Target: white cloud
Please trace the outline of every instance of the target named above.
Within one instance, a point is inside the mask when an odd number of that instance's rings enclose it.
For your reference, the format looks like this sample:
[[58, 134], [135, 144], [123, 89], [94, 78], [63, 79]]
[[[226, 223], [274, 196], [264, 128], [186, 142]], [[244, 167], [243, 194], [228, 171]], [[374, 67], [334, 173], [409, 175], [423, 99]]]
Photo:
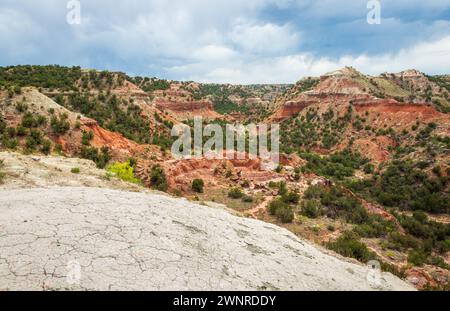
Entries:
[[192, 56], [195, 60], [208, 62], [213, 61], [222, 61], [230, 59], [236, 55], [236, 51], [230, 48], [225, 46], [213, 45], [206, 45], [195, 50]]
[[300, 36], [301, 35], [288, 25], [279, 25], [268, 23], [259, 25], [246, 23], [248, 24], [240, 24], [236, 25], [230, 35], [231, 40], [246, 52], [254, 54], [259, 53], [266, 55], [270, 54], [287, 53], [298, 48]]
[[[322, 1], [302, 0], [231, 0], [221, 1], [199, 0], [132, 0], [111, 2], [106, 0], [82, 1], [82, 25], [72, 27], [66, 23], [66, 2], [58, 0], [42, 0], [38, 2], [22, 0], [2, 0], [0, 7], [0, 44], [2, 51], [0, 63], [4, 65], [22, 63], [53, 63], [125, 71], [148, 75], [156, 74], [164, 78], [192, 80], [208, 82], [259, 83], [294, 82], [303, 76], [316, 75], [348, 65], [353, 66], [366, 73], [377, 74], [386, 71], [397, 71], [413, 67], [428, 73], [440, 73], [446, 70], [450, 51], [449, 35], [450, 25], [448, 21], [412, 24], [393, 17], [386, 17], [373, 40], [394, 41], [407, 35], [413, 43], [410, 47], [393, 53], [384, 52], [379, 48], [370, 54], [340, 56], [327, 46], [330, 34], [326, 32], [315, 34], [319, 43], [310, 40], [312, 28], [295, 26], [297, 13], [310, 20], [333, 18], [343, 19], [332, 29], [366, 43], [365, 38], [372, 34], [371, 30], [354, 31], [358, 24], [353, 17], [364, 20], [367, 9], [361, 0], [326, 0]], [[414, 5], [429, 12], [444, 10], [449, 7], [450, 0], [440, 1], [434, 0], [426, 1], [412, 0]], [[403, 9], [408, 11], [413, 6], [404, 0], [394, 2], [383, 2], [382, 12], [391, 13]], [[278, 16], [262, 17], [271, 13], [262, 12], [274, 6], [290, 10], [294, 17], [283, 19]], [[412, 26], [419, 28], [422, 24], [421, 37], [410, 35]], [[316, 56], [323, 47], [329, 57]], [[425, 36], [429, 42], [418, 43], [420, 39]], [[384, 33], [396, 34], [384, 37]]]
[[318, 58], [308, 53], [302, 53], [279, 57], [264, 58], [248, 62], [244, 61], [246, 55], [238, 55], [233, 62], [225, 62], [214, 65], [212, 69], [210, 63], [200, 63], [174, 68], [169, 68], [168, 72], [173, 72], [187, 80], [195, 80], [203, 82], [222, 82], [251, 84], [252, 83], [292, 83], [305, 76], [319, 76], [327, 72], [347, 66], [352, 66], [364, 73], [368, 74], [377, 75], [383, 72], [394, 72], [412, 68], [428, 73], [448, 73], [449, 68], [445, 66], [450, 58], [450, 35], [436, 41], [421, 43], [411, 48], [402, 50], [397, 53], [374, 56], [363, 55], [355, 56], [345, 56], [335, 60], [326, 57]]

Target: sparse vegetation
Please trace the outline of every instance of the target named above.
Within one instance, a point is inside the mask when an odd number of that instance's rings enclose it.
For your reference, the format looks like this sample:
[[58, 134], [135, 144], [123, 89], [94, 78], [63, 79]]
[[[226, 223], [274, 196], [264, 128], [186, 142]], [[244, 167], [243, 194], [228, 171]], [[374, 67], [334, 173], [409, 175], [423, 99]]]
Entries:
[[358, 153], [354, 153], [348, 150], [344, 150], [344, 151], [330, 155], [329, 157], [322, 157], [316, 154], [308, 153], [300, 153], [301, 157], [308, 161], [308, 164], [302, 169], [305, 171], [310, 171], [323, 176], [339, 180], [343, 180], [344, 178], [354, 176], [355, 170], [361, 168], [363, 165], [368, 164], [368, 160], [364, 158]]
[[243, 198], [244, 194], [242, 190], [239, 188], [233, 188], [228, 192], [228, 196], [233, 199], [239, 199]]
[[381, 175], [362, 181], [348, 183], [348, 186], [355, 191], [367, 197], [375, 200], [384, 206], [398, 208], [402, 210], [420, 210], [432, 213], [450, 213], [450, 200], [448, 200], [448, 190], [449, 178], [441, 176], [431, 177], [427, 176], [422, 170], [417, 168], [418, 164], [396, 160], [390, 164], [387, 168]]
[[151, 168], [150, 176], [150, 180], [152, 188], [153, 188], [160, 191], [166, 192], [168, 188], [168, 184], [166, 176], [164, 171], [161, 166], [158, 163], [157, 165], [153, 165]]
[[198, 193], [203, 193], [204, 191], [204, 181], [201, 179], [194, 179], [192, 183], [192, 190]]
[[105, 147], [101, 147], [100, 152], [97, 148], [88, 146], [82, 146], [81, 150], [80, 155], [81, 158], [88, 159], [93, 161], [96, 163], [97, 167], [102, 169], [105, 168], [108, 163], [110, 159], [109, 148]]
[[376, 258], [376, 255], [368, 249], [366, 245], [360, 241], [358, 237], [354, 234], [350, 232], [346, 232], [334, 242], [328, 243], [327, 246], [330, 249], [342, 255], [343, 256], [353, 258], [359, 261], [363, 262], [367, 262], [371, 260]]
[[294, 217], [294, 212], [292, 207], [281, 198], [278, 198], [274, 200], [269, 204], [268, 209], [270, 214], [277, 217], [280, 221], [284, 223], [288, 223], [292, 222], [295, 216]]
[[1, 185], [4, 181], [6, 175], [3, 171], [4, 165], [4, 160], [0, 160], [0, 183]]
[[46, 88], [56, 88], [64, 90], [73, 89], [77, 81], [81, 76], [81, 67], [75, 67], [69, 68], [60, 66], [52, 65], [50, 66], [20, 66], [0, 67], [0, 86], [7, 86], [21, 87], [30, 86]]
[[68, 118], [67, 114], [63, 114], [58, 117], [57, 116], [53, 116], [51, 119], [51, 126], [54, 133], [60, 135], [67, 133], [67, 132], [70, 128], [70, 124], [67, 119], [69, 119]]
[[242, 201], [246, 203], [252, 203], [254, 202], [254, 198], [253, 197], [248, 195], [244, 195], [242, 198]]

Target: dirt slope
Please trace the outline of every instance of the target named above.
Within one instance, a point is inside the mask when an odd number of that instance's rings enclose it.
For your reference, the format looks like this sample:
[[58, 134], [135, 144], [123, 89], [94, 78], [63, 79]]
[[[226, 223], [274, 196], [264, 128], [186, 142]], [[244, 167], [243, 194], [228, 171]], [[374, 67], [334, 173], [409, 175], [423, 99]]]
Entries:
[[[74, 158], [67, 158], [62, 156], [24, 155], [13, 152], [0, 152], [0, 159], [4, 164], [2, 170], [5, 174], [4, 182], [0, 185], [0, 189], [4, 190], [41, 187], [58, 186], [76, 186], [93, 187], [115, 189], [130, 191], [145, 191], [144, 187], [122, 181], [114, 176], [107, 175], [105, 171], [97, 168], [94, 162], [89, 160]], [[70, 171], [75, 168], [79, 168], [79, 173], [75, 174]]]

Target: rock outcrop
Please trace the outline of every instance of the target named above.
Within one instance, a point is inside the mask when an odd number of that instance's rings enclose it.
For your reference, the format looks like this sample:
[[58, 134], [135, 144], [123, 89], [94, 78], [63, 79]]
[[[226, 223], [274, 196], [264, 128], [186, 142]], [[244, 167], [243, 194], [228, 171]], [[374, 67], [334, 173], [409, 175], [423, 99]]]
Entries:
[[275, 226], [254, 220], [236, 217], [223, 210], [197, 205], [187, 201], [156, 194], [123, 192], [111, 190], [90, 188], [50, 188], [1, 191], [0, 196], [0, 250], [0, 290], [412, 290], [413, 288], [390, 274], [382, 274], [380, 284], [367, 282], [368, 268], [336, 257], [298, 238], [288, 231]]

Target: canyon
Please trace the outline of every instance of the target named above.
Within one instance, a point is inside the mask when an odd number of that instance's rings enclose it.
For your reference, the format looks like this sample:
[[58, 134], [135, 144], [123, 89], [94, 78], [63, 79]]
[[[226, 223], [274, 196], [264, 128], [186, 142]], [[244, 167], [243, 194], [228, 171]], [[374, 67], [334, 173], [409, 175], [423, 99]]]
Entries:
[[[0, 158], [3, 162], [4, 180], [0, 188], [6, 214], [19, 224], [24, 219], [13, 215], [12, 209], [21, 209], [38, 223], [55, 211], [55, 220], [35, 236], [48, 240], [49, 254], [36, 253], [35, 238], [17, 242], [30, 252], [31, 259], [12, 246], [12, 256], [22, 255], [30, 261], [23, 267], [15, 267], [2, 258], [2, 270], [7, 276], [6, 288], [16, 288], [31, 277], [30, 289], [63, 289], [63, 263], [54, 261], [42, 272], [39, 261], [58, 253], [55, 242], [66, 237], [59, 221], [66, 216], [73, 220], [70, 231], [88, 224], [74, 213], [68, 216], [66, 209], [39, 200], [37, 192], [44, 192], [62, 207], [79, 207], [82, 216], [97, 222], [98, 214], [112, 215], [108, 222], [86, 231], [83, 237], [99, 237], [83, 244], [86, 249], [74, 257], [85, 255], [89, 278], [96, 276], [94, 270], [108, 261], [118, 269], [155, 274], [162, 282], [157, 286], [146, 283], [144, 277], [134, 286], [127, 280], [117, 283], [118, 275], [108, 276], [113, 271], [103, 271], [97, 276], [106, 281], [85, 283], [77, 289], [166, 289], [170, 288], [203, 289], [201, 283], [209, 282], [211, 288], [272, 289], [348, 290], [371, 289], [364, 282], [364, 265], [348, 262], [323, 248], [341, 242], [346, 233], [375, 225], [371, 223], [352, 223], [337, 215], [351, 202], [354, 210], [384, 228], [375, 236], [359, 236], [354, 239], [386, 265], [384, 269], [394, 273], [419, 289], [445, 287], [450, 280], [447, 244], [449, 153], [448, 140], [450, 133], [448, 77], [428, 76], [416, 70], [369, 77], [348, 66], [319, 77], [304, 78], [294, 85], [215, 85], [128, 76], [119, 72], [101, 72], [71, 68], [56, 68], [72, 79], [48, 86], [49, 68], [37, 66], [0, 68], [0, 128], [2, 136]], [[171, 130], [174, 125], [192, 126], [194, 116], [202, 116], [206, 124], [279, 123], [281, 127], [281, 153], [279, 167], [265, 166], [261, 159], [177, 159], [169, 152], [173, 141]], [[391, 176], [389, 169], [400, 161], [414, 164], [416, 182], [415, 187], [423, 182], [430, 196], [430, 206], [442, 206], [438, 214], [426, 211], [426, 222], [408, 202], [399, 203], [387, 195], [378, 197], [363, 187], [371, 181], [390, 192], [383, 179]], [[245, 253], [244, 248], [252, 249], [243, 262], [230, 259], [223, 265], [240, 273], [259, 259], [274, 270], [254, 274], [249, 284], [216, 269], [211, 279], [203, 280], [190, 270], [188, 258], [196, 257], [221, 263], [213, 252], [221, 244], [230, 244], [230, 254]], [[419, 225], [439, 228], [442, 237], [429, 254], [436, 261], [417, 264], [411, 262], [418, 247], [392, 245], [394, 237], [413, 245], [422, 241], [408, 225], [420, 219]], [[175, 255], [174, 248], [160, 249], [161, 256], [151, 259], [144, 240], [179, 244], [186, 232], [195, 234], [181, 249], [187, 253], [166, 268], [178, 275], [170, 282], [165, 282], [159, 272], [141, 265], [160, 263]], [[318, 269], [309, 261], [297, 272], [291, 272], [286, 266], [303, 261], [275, 245], [280, 243], [290, 245], [303, 254], [300, 244], [324, 260]], [[139, 184], [126, 183], [108, 169], [118, 163], [128, 163]], [[98, 242], [120, 251], [120, 255], [93, 256], [88, 248]], [[292, 217], [287, 223], [269, 209], [279, 200], [288, 200], [292, 200], [281, 204]], [[411, 288], [389, 274], [380, 290]], [[238, 236], [226, 241], [214, 238], [213, 228], [220, 225]], [[164, 233], [152, 235], [147, 223], [173, 220]], [[27, 200], [44, 206], [41, 211], [13, 198], [32, 188]], [[124, 227], [129, 233], [112, 232], [120, 225], [121, 216], [128, 213], [123, 222], [138, 224]], [[150, 191], [158, 181], [173, 198]], [[307, 206], [320, 206], [321, 214], [306, 216]], [[204, 185], [202, 193], [193, 189], [193, 180], [201, 180]], [[249, 227], [248, 236], [240, 237], [241, 223]], [[32, 222], [23, 224], [23, 232], [37, 229]], [[15, 230], [7, 237], [1, 247], [8, 249]], [[215, 241], [202, 243], [205, 237], [195, 235], [200, 230]], [[273, 277], [280, 272], [288, 281], [282, 284]], [[99, 227], [112, 229], [110, 236], [101, 235]], [[333, 282], [322, 271], [337, 271]], [[237, 189], [238, 199], [230, 197], [229, 189]], [[87, 210], [88, 202], [97, 202], [94, 211]], [[111, 239], [112, 235], [124, 240], [121, 246]], [[141, 249], [142, 261], [130, 250]], [[147, 234], [143, 240], [133, 236], [139, 232]], [[339, 191], [337, 201], [329, 199], [335, 191]], [[182, 233], [171, 237], [169, 228]], [[318, 197], [312, 191], [324, 192], [326, 197]], [[189, 254], [200, 244], [199, 254]], [[81, 174], [70, 173], [73, 168], [81, 169]], [[281, 269], [275, 270], [277, 260], [281, 260]], [[57, 271], [50, 277], [46, 275], [48, 270]], [[67, 192], [68, 202], [59, 194]], [[138, 203], [149, 202], [143, 210]]]

